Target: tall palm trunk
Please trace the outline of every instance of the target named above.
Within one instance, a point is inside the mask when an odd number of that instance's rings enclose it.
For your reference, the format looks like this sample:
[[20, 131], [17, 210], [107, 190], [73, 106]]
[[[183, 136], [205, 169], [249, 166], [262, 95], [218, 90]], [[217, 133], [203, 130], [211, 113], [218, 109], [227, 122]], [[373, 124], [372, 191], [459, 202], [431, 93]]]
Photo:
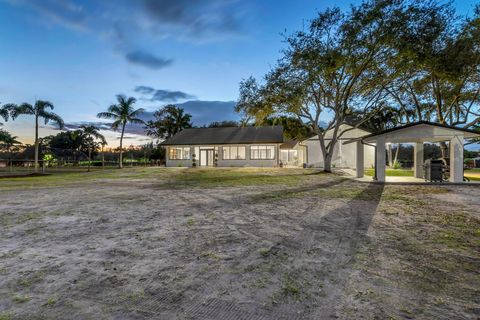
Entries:
[[123, 122], [121, 135], [120, 142], [120, 149], [119, 164], [119, 168], [123, 168], [123, 149], [122, 147], [123, 143], [123, 139], [124, 133], [126, 122]]
[[88, 151], [88, 172], [90, 172], [91, 158], [91, 146], [89, 146]]
[[104, 147], [102, 143], [102, 151], [101, 149], [102, 153], [102, 168], [103, 170], [105, 165], [104, 152]]
[[38, 115], [35, 115], [35, 158], [34, 162], [35, 168], [35, 173], [37, 173], [39, 168], [39, 161], [38, 163], [39, 157], [39, 150], [38, 131], [38, 127], [39, 129], [38, 120], [39, 119]]

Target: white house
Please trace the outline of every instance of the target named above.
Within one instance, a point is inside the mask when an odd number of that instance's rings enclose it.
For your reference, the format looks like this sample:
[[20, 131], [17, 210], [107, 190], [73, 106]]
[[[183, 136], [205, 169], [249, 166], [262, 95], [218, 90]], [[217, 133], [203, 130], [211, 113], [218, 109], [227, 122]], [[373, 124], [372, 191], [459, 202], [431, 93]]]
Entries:
[[[197, 166], [212, 166], [216, 165], [220, 167], [265, 167], [294, 166], [323, 167], [323, 161], [317, 136], [302, 141], [284, 140], [282, 126], [262, 126], [260, 127], [237, 127], [199, 128], [185, 129], [163, 142], [162, 145], [166, 147], [166, 167], [192, 166], [194, 158]], [[339, 140], [334, 150], [333, 165], [337, 168], [355, 168], [357, 160], [357, 150], [355, 145], [342, 145], [344, 141], [362, 137], [370, 134], [369, 132], [343, 124], [339, 130], [346, 131]], [[366, 146], [361, 150], [364, 166], [371, 167], [374, 163], [374, 147]], [[330, 142], [331, 136], [327, 131], [326, 142]]]

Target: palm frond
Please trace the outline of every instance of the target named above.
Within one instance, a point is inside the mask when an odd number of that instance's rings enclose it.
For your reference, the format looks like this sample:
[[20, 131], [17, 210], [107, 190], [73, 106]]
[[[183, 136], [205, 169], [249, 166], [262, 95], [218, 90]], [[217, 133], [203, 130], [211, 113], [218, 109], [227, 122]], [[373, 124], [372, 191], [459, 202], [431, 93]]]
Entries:
[[128, 106], [133, 106], [136, 102], [136, 98], [132, 97], [129, 97], [126, 102], [126, 104], [130, 105]]
[[136, 118], [129, 118], [129, 122], [133, 124], [145, 124], [145, 123], [142, 119]]
[[54, 105], [50, 102], [45, 100], [37, 100], [35, 104], [35, 109], [38, 111], [42, 110], [49, 109], [53, 110], [54, 109]]
[[25, 103], [20, 104], [22, 105], [12, 105], [11, 109], [9, 109], [10, 113], [10, 115], [14, 121], [18, 116], [23, 115], [35, 115], [35, 110], [31, 104]]
[[119, 114], [120, 116], [122, 112], [121, 107], [118, 106], [120, 105], [113, 104], [108, 108], [108, 112], [112, 113], [118, 116]]
[[5, 106], [1, 108], [0, 109], [0, 117], [1, 117], [6, 121], [8, 121], [9, 117], [9, 110], [5, 108]]
[[123, 123], [121, 119], [119, 119], [115, 121], [111, 124], [111, 128], [114, 130], [117, 130], [119, 126]]
[[62, 118], [57, 114], [52, 112], [50, 112], [43, 110], [42, 109], [38, 114], [39, 116], [44, 118], [45, 124], [46, 124], [51, 121], [52, 122], [56, 123], [60, 129], [63, 129], [64, 127], [64, 122]]
[[135, 110], [129, 114], [129, 117], [133, 117], [131, 118], [137, 117], [141, 114], [145, 112], [145, 109], [141, 108]]
[[114, 113], [110, 112], [101, 112], [97, 114], [98, 119], [99, 118], [108, 119], [116, 119], [117, 117], [118, 116]]

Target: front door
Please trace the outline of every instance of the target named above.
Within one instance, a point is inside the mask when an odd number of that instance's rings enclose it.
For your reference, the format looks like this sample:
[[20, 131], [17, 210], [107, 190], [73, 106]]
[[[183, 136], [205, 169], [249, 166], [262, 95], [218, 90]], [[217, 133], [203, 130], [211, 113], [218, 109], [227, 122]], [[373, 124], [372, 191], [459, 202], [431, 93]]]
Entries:
[[210, 149], [211, 150], [207, 150], [207, 166], [213, 166], [214, 158], [214, 150]]
[[200, 149], [200, 166], [213, 166], [214, 158], [214, 150], [212, 149]]

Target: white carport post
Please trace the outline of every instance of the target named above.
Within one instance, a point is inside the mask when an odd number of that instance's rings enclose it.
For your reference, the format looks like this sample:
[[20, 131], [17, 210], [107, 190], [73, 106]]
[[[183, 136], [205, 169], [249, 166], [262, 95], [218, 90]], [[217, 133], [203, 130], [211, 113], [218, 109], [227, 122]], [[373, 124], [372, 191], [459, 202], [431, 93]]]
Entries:
[[356, 177], [358, 178], [362, 178], [364, 175], [364, 146], [362, 142], [363, 141], [357, 141], [356, 144]]
[[464, 164], [463, 155], [464, 137], [459, 135], [453, 137], [450, 141], [450, 182], [463, 182], [463, 170]]
[[423, 142], [416, 142], [414, 146], [414, 177], [417, 178], [424, 178], [423, 175], [424, 152], [424, 147]]
[[385, 137], [380, 135], [377, 139], [376, 144], [376, 165], [375, 163], [377, 181], [381, 182], [385, 182], [385, 177], [386, 177], [385, 173], [386, 165], [386, 158]]

